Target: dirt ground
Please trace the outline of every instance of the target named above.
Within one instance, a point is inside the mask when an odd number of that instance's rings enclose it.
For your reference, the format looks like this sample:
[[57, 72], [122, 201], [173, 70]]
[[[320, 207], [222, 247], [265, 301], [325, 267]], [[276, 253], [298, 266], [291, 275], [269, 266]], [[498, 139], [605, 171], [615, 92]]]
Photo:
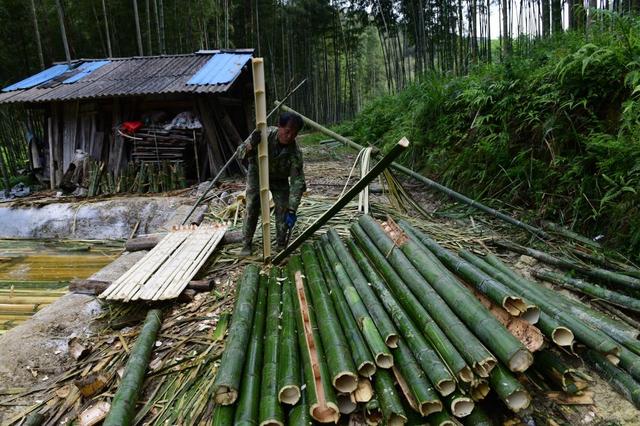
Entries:
[[[68, 294], [38, 313], [29, 321], [0, 336], [0, 402], [12, 392], [38, 385], [45, 385], [57, 374], [61, 373], [73, 360], [69, 353], [69, 343], [74, 338], [87, 339], [99, 332], [101, 324], [98, 319], [101, 313], [101, 305], [94, 297], [74, 294]], [[594, 393], [594, 405], [584, 406], [560, 406], [542, 397], [536, 397], [531, 408], [523, 414], [521, 424], [553, 424], [542, 419], [552, 417], [558, 424], [621, 425], [640, 424], [640, 412], [616, 392], [592, 370], [584, 369], [587, 373], [595, 379], [590, 388]], [[344, 148], [327, 145], [304, 148], [306, 174], [309, 194], [335, 198], [340, 194], [356, 154]], [[110, 265], [93, 275], [94, 279], [115, 280], [147, 252], [126, 253]], [[427, 211], [432, 211], [443, 204], [443, 200], [423, 191], [409, 183], [412, 194]], [[0, 422], [33, 401], [27, 398], [19, 401], [23, 406], [0, 405]], [[175, 204], [175, 208], [193, 202], [194, 198], [185, 197], [183, 201]], [[527, 271], [526, 259], [517, 263], [518, 270]], [[240, 181], [226, 183], [232, 187], [243, 187]], [[383, 195], [373, 194], [372, 200], [384, 200]], [[380, 183], [372, 185], [374, 191], [379, 191]], [[442, 221], [450, 226], [451, 221]], [[358, 176], [352, 176], [352, 183]], [[216, 200], [214, 204], [223, 202]]]

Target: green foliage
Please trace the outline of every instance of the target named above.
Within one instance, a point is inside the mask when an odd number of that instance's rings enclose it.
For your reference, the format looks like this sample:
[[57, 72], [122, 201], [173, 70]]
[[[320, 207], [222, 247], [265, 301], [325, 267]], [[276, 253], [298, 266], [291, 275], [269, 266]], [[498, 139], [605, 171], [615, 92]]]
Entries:
[[604, 13], [598, 25], [587, 34], [568, 33], [552, 39], [537, 42], [526, 55], [515, 53], [506, 63], [480, 66], [465, 78], [429, 75], [396, 96], [383, 96], [370, 103], [350, 126], [349, 132], [357, 141], [388, 145], [406, 135], [412, 143], [412, 150], [403, 160], [411, 166], [464, 193], [477, 197], [492, 197], [536, 211], [539, 216], [563, 222], [592, 237], [603, 232], [611, 242], [637, 257], [640, 246], [640, 94], [640, 21]]

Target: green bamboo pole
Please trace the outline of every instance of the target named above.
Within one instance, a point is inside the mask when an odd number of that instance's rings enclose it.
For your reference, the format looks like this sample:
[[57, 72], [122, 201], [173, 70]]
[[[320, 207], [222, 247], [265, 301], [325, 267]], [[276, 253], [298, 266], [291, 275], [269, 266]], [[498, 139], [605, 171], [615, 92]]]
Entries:
[[246, 352], [250, 336], [258, 290], [259, 268], [254, 265], [249, 265], [245, 269], [238, 285], [237, 298], [227, 341], [220, 365], [213, 384], [213, 389], [215, 402], [222, 405], [228, 405], [234, 403], [238, 395]]
[[[533, 361], [532, 355], [517, 338], [512, 335], [475, 297], [470, 291], [466, 288], [452, 275], [445, 272], [444, 267], [435, 262], [432, 258], [425, 254], [425, 249], [409, 238], [398, 248], [390, 238], [372, 217], [364, 215], [360, 217], [359, 223], [369, 236], [376, 244], [381, 252], [388, 253], [388, 257], [393, 264], [392, 256], [403, 259], [404, 263], [410, 262], [447, 303], [457, 315], [492, 352], [513, 371], [525, 371]], [[437, 250], [439, 246], [432, 245], [433, 249]], [[403, 274], [396, 266], [396, 271]]]
[[549, 350], [538, 351], [535, 358], [534, 368], [543, 376], [551, 382], [560, 387], [565, 393], [575, 394], [581, 391], [586, 387], [586, 382], [584, 386], [576, 384], [576, 370], [571, 368], [565, 363], [555, 354]]
[[[572, 347], [574, 340], [574, 335], [570, 328], [546, 313], [542, 310], [537, 325], [546, 337], [558, 345], [565, 347]], [[533, 297], [534, 292], [520, 285], [514, 283], [511, 277], [487, 262], [486, 260], [470, 254], [466, 256], [467, 260], [488, 274], [516, 291], [519, 291], [529, 299]], [[531, 299], [534, 300], [542, 301], [546, 298]]]
[[636, 344], [635, 337], [638, 331], [623, 323], [615, 321], [603, 314], [585, 306], [579, 302], [567, 299], [559, 293], [545, 287], [532, 282], [517, 274], [509, 268], [494, 255], [490, 254], [486, 256], [486, 261], [512, 279], [504, 283], [515, 288], [521, 288], [527, 297], [539, 305], [544, 304], [548, 315], [569, 327], [577, 338], [593, 349], [608, 355], [618, 356], [620, 349], [619, 343], [628, 342], [632, 345]]
[[[480, 376], [487, 377], [496, 360], [493, 356], [460, 320], [439, 295], [424, 279], [407, 259], [394, 253], [387, 259], [370, 239], [360, 225], [354, 224], [351, 228], [351, 232], [361, 248], [384, 277], [386, 282], [397, 295], [406, 294], [408, 299], [410, 293], [406, 287], [410, 288], [414, 295], [437, 323], [451, 341], [462, 356]], [[399, 296], [400, 300], [404, 298]]]
[[394, 357], [397, 361], [395, 369], [399, 372], [412, 396], [415, 401], [418, 412], [423, 416], [427, 416], [432, 413], [440, 411], [444, 408], [434, 389], [427, 379], [424, 373], [420, 368], [409, 348], [403, 341], [398, 341], [398, 347], [393, 350]]
[[214, 410], [212, 418], [211, 426], [232, 426], [234, 421], [235, 405], [225, 405], [227, 406], [218, 405]]
[[278, 359], [280, 319], [281, 296], [280, 273], [278, 268], [272, 267], [269, 274], [268, 285], [266, 324], [264, 336], [264, 354], [262, 366], [262, 374], [260, 395], [259, 422], [260, 426], [269, 426], [278, 425], [282, 426], [284, 421], [283, 411], [278, 399]]
[[585, 244], [594, 248], [600, 249], [601, 245], [597, 242], [591, 239], [579, 234], [572, 231], [564, 227], [549, 221], [543, 220], [541, 224], [543, 228], [569, 239]]
[[[299, 402], [292, 406], [289, 412], [288, 417], [288, 426], [308, 426], [312, 424], [306, 389], [302, 389], [300, 392]], [[304, 373], [303, 369], [299, 369], [300, 376], [297, 381], [304, 383]]]
[[278, 360], [278, 399], [281, 403], [291, 405], [297, 404], [301, 397], [300, 382], [301, 373], [300, 371], [299, 350], [297, 342], [296, 321], [293, 298], [294, 296], [294, 284], [289, 278], [287, 273], [284, 280], [281, 285], [282, 289], [282, 328], [279, 339]]
[[622, 370], [613, 365], [604, 357], [600, 354], [592, 350], [587, 350], [582, 356], [605, 380], [611, 384], [613, 388], [621, 394], [628, 400], [633, 403], [636, 408], [640, 409], [640, 384], [629, 375]]
[[491, 418], [482, 407], [476, 405], [473, 411], [469, 416], [464, 419], [464, 426], [494, 426], [494, 423]]
[[251, 334], [246, 352], [247, 353], [244, 368], [242, 375], [243, 376], [235, 414], [234, 425], [258, 425], [259, 413], [261, 380], [263, 360], [265, 318], [267, 303], [268, 277], [265, 275], [260, 275], [259, 279], [257, 300], [256, 302]]
[[530, 395], [524, 388], [520, 382], [504, 367], [499, 363], [492, 371], [489, 379], [491, 387], [499, 397], [512, 411], [517, 412], [528, 407], [531, 401]]
[[305, 388], [309, 409], [309, 413], [313, 419], [323, 423], [333, 422], [337, 423], [340, 415], [335, 393], [332, 384], [331, 376], [325, 361], [322, 343], [318, 330], [317, 322], [310, 296], [302, 271], [302, 263], [298, 255], [291, 257], [287, 266], [290, 281], [295, 284], [294, 301], [299, 344], [304, 376]]
[[366, 278], [362, 273], [341, 240], [335, 229], [330, 229], [327, 234], [328, 240], [341, 263], [348, 274], [354, 287], [355, 287], [368, 310], [371, 314], [373, 321], [383, 337], [387, 346], [392, 348], [396, 347], [397, 337], [397, 332], [390, 317], [369, 286]]
[[[395, 296], [391, 293], [362, 250], [357, 246], [353, 240], [348, 240], [347, 245], [358, 265], [383, 304], [394, 320], [400, 330], [403, 323], [411, 323], [410, 317], [416, 322], [421, 331], [427, 338], [454, 374], [464, 382], [472, 381], [473, 373], [455, 347], [425, 309], [405, 285], [389, 265], [382, 265], [388, 271], [382, 275], [388, 276], [388, 282], [395, 282], [388, 286], [396, 291]], [[385, 259], [376, 259], [380, 264]]]
[[462, 424], [446, 410], [442, 411], [428, 416], [427, 420], [429, 425], [434, 426], [459, 426]]
[[162, 310], [158, 309], [152, 309], [148, 311], [145, 321], [127, 362], [123, 377], [113, 398], [110, 410], [103, 424], [107, 426], [122, 426], [131, 424], [134, 418], [136, 405], [144, 380], [145, 374], [156, 340], [156, 336], [161, 325]]
[[345, 332], [350, 349], [359, 374], [364, 377], [370, 377], [376, 372], [376, 367], [375, 362], [366, 342], [359, 329], [357, 322], [353, 316], [338, 282], [325, 253], [320, 244], [316, 242], [315, 248], [323, 271], [329, 292], [344, 332]]
[[389, 349], [385, 343], [368, 311], [351, 281], [345, 269], [333, 250], [332, 246], [328, 244], [323, 245], [324, 252], [332, 267], [338, 283], [342, 290], [344, 296], [355, 320], [358, 325], [369, 348], [374, 357], [376, 365], [382, 368], [391, 368], [393, 365], [393, 357]]
[[588, 276], [606, 283], [618, 286], [626, 291], [636, 294], [640, 294], [640, 279], [598, 268], [587, 268], [569, 260], [555, 257], [541, 251], [526, 247], [521, 246], [507, 241], [496, 241], [495, 243], [500, 246], [509, 250], [532, 257], [542, 262], [562, 269], [573, 270], [580, 274]]
[[582, 293], [604, 301], [636, 312], [640, 312], [640, 300], [593, 284], [579, 279], [575, 279], [559, 274], [546, 271], [537, 270], [533, 270], [532, 275], [537, 278], [551, 282], [555, 284], [571, 290], [578, 291]]
[[393, 379], [390, 373], [384, 369], [379, 369], [374, 376], [374, 386], [376, 394], [386, 424], [390, 426], [403, 425], [407, 422], [407, 417], [395, 388]]
[[309, 244], [304, 244], [301, 249], [301, 256], [303, 261], [306, 279], [310, 292], [311, 300], [317, 319], [323, 326], [319, 328], [319, 332], [325, 352], [326, 359], [328, 368], [331, 374], [333, 386], [340, 392], [351, 393], [357, 388], [357, 379], [358, 375], [345, 337], [336, 312], [327, 290], [327, 285], [313, 247]]
[[620, 361], [619, 366], [633, 376], [636, 380], [640, 381], [640, 356], [639, 356], [625, 348], [622, 348], [619, 355]]

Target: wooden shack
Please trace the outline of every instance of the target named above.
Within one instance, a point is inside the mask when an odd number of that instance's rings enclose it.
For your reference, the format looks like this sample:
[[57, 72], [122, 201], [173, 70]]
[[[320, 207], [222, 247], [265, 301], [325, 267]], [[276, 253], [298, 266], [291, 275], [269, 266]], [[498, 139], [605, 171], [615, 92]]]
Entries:
[[[0, 104], [22, 104], [41, 118], [40, 150], [32, 150], [32, 167], [39, 168], [44, 180], [49, 180], [51, 188], [57, 187], [76, 156], [87, 154], [115, 177], [132, 163], [181, 163], [189, 181], [202, 181], [216, 174], [253, 128], [253, 92], [250, 62], [253, 49], [199, 51], [193, 54], [101, 59], [84, 59], [58, 64], [3, 89], [0, 95]], [[235, 170], [242, 170], [238, 163]]]

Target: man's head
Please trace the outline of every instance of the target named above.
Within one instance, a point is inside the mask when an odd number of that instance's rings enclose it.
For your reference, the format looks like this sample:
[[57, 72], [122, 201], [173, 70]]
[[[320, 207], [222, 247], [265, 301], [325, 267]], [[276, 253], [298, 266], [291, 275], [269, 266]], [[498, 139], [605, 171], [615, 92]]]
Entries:
[[297, 135], [303, 126], [302, 118], [298, 115], [293, 113], [286, 112], [280, 115], [278, 123], [278, 139], [280, 144], [284, 145], [288, 145], [294, 142]]

